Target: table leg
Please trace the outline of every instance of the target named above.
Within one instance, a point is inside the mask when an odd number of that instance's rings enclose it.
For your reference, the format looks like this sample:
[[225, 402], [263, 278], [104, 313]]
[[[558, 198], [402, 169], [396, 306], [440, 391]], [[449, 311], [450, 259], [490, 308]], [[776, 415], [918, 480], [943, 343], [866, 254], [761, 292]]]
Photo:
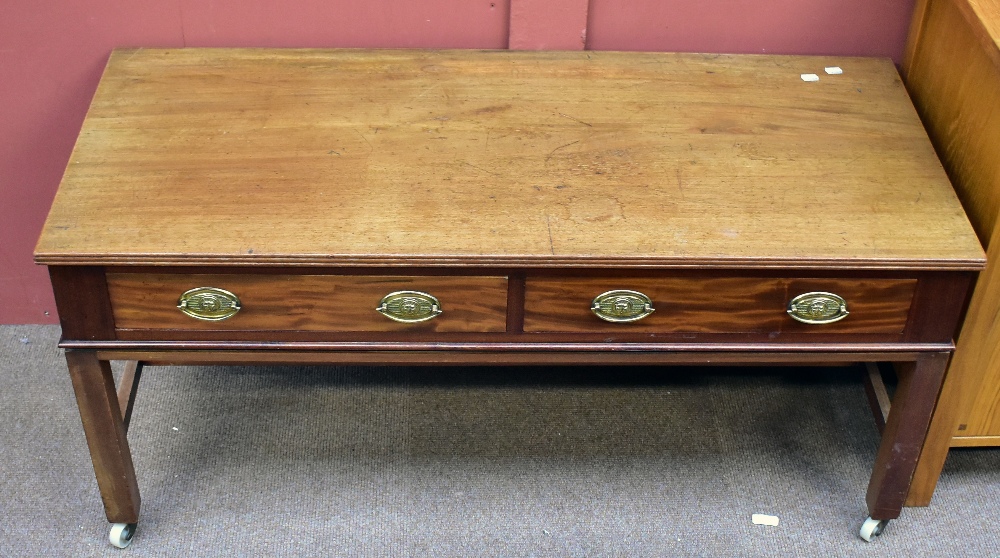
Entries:
[[113, 523], [137, 524], [140, 505], [140, 498], [134, 469], [110, 363], [106, 361], [98, 360], [94, 352], [67, 350], [66, 358], [97, 480], [108, 520]]
[[882, 437], [867, 493], [867, 503], [871, 518], [881, 520], [897, 519], [906, 500], [909, 489], [946, 370], [950, 352], [920, 354], [916, 362], [902, 364], [896, 368], [899, 381]]
[[125, 366], [117, 391], [118, 401], [122, 416], [123, 424], [126, 431], [128, 430], [131, 418], [138, 387], [144, 365], [142, 361], [131, 360], [126, 362]]

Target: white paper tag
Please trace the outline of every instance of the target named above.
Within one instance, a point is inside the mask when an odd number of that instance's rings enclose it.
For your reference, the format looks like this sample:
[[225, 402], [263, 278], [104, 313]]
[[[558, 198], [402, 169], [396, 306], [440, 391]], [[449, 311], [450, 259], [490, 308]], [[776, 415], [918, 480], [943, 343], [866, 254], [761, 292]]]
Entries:
[[778, 526], [779, 522], [779, 518], [775, 516], [763, 514], [752, 514], [752, 524], [771, 526]]
[[814, 82], [819, 81], [819, 76], [816, 74], [801, 74], [800, 78], [804, 81], [809, 82]]

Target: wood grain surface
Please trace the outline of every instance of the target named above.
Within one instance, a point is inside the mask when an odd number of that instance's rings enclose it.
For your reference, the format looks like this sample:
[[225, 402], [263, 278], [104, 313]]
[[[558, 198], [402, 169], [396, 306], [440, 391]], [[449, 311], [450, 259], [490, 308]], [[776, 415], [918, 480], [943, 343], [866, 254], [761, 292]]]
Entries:
[[923, 448], [907, 504], [928, 506], [951, 446], [1000, 446], [1000, 266], [996, 265], [1000, 259], [1000, 0], [921, 0], [917, 5], [903, 68], [906, 84], [942, 160], [986, 249], [989, 264], [977, 281], [930, 427], [927, 445]]
[[[821, 334], [838, 333], [901, 333], [904, 329], [917, 280], [874, 279], [876, 280], [688, 277], [682, 278], [528, 278], [526, 283], [524, 332], [642, 332], [761, 333], [804, 332]], [[654, 312], [641, 320], [629, 323], [611, 323], [600, 319], [590, 311], [592, 300], [601, 293], [620, 289], [635, 290], [647, 295], [653, 302]], [[820, 325], [803, 324], [790, 318], [786, 312], [790, 300], [800, 294], [817, 291], [832, 292], [846, 299], [850, 315], [838, 322]]]
[[977, 13], [969, 0], [939, 0], [926, 3], [923, 20], [912, 33], [921, 38], [912, 46], [904, 67], [907, 85], [965, 208], [983, 244], [988, 246], [1000, 212], [1000, 166], [997, 162], [1000, 149], [1000, 73], [1000, 33], [996, 38], [990, 37], [987, 27], [1000, 28], [1000, 0], [975, 2], [982, 7], [992, 3], [996, 20], [977, 20]]
[[[723, 267], [918, 269], [979, 269], [984, 256], [890, 60], [856, 58], [747, 56], [648, 53], [182, 49], [115, 51], [99, 87], [36, 250], [36, 261], [47, 264], [333, 265]], [[842, 66], [844, 75], [823, 75], [824, 66]], [[820, 82], [804, 83], [799, 74], [819, 72]]]
[[[108, 288], [117, 328], [226, 331], [247, 330], [424, 332], [503, 332], [506, 326], [507, 280], [503, 277], [428, 277], [382, 276], [196, 274], [144, 274], [108, 273]], [[186, 315], [177, 308], [179, 296], [190, 288], [215, 287], [232, 292], [239, 297], [243, 307], [234, 316], [222, 321], [204, 321]], [[395, 322], [375, 310], [386, 294], [406, 290], [416, 290], [426, 292], [438, 298], [443, 312], [431, 320], [418, 323]]]

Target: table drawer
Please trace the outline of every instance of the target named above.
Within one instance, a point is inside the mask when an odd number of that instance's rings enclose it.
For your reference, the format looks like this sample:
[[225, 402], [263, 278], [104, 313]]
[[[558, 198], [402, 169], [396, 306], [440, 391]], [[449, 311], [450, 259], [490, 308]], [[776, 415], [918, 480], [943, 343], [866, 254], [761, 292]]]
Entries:
[[[390, 276], [243, 274], [160, 274], [108, 273], [107, 280], [115, 325], [119, 329], [322, 331], [361, 331], [502, 332], [506, 330], [507, 281], [505, 277], [479, 276]], [[405, 294], [383, 303], [384, 296], [401, 292]], [[189, 300], [181, 305], [182, 294], [189, 293]]]
[[[898, 334], [904, 331], [917, 281], [913, 279], [768, 278], [750, 277], [686, 277], [657, 278], [644, 277], [588, 278], [549, 277], [527, 278], [525, 286], [524, 332], [620, 332], [624, 331], [658, 333], [760, 333], [789, 332]], [[830, 292], [844, 299], [848, 315], [831, 322], [838, 315], [816, 319], [827, 323], [802, 323], [788, 314], [789, 304], [796, 296], [819, 292], [817, 304], [830, 303]], [[597, 313], [592, 309], [598, 296], [613, 291], [624, 291], [609, 295]], [[617, 301], [624, 305], [619, 316], [612, 307]], [[808, 319], [808, 310], [799, 310], [799, 315]], [[646, 300], [647, 296], [651, 312], [642, 308]], [[612, 322], [606, 319], [620, 319], [624, 321]]]

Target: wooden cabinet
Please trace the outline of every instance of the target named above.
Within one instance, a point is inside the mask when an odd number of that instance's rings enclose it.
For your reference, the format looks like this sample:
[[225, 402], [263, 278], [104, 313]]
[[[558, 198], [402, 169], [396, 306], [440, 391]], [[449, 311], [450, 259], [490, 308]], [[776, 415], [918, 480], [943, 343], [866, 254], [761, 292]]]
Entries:
[[1000, 446], [1000, 54], [1000, 0], [922, 0], [917, 3], [903, 67], [904, 81], [941, 159], [987, 253], [988, 265], [978, 280], [931, 427], [933, 437], [943, 443], [925, 447], [907, 504], [928, 505], [950, 446]]

